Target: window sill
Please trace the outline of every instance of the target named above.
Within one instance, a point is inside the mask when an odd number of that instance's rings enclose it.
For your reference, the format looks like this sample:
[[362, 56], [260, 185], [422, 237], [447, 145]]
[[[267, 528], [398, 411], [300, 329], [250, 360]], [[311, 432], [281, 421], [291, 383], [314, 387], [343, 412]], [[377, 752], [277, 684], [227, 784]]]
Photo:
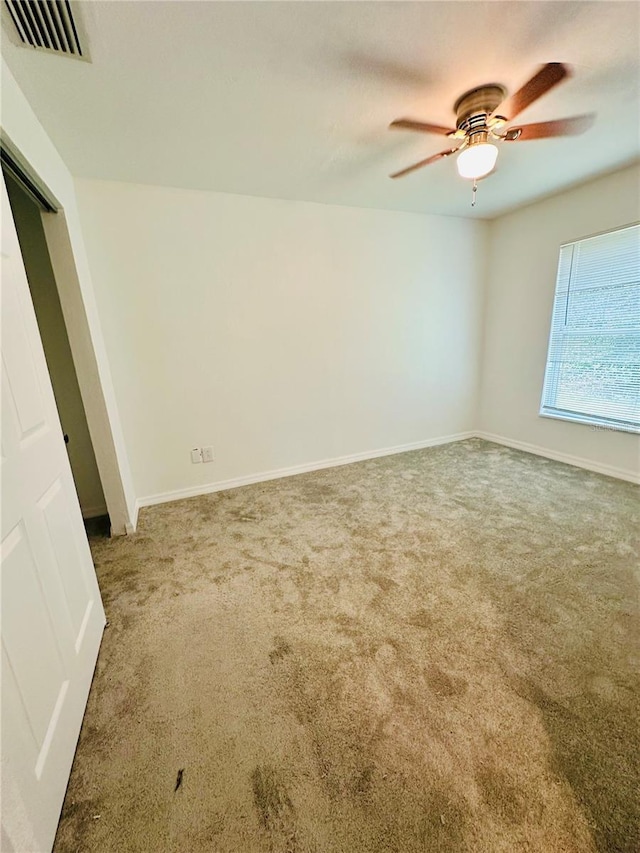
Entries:
[[636, 434], [640, 434], [640, 425], [627, 424], [568, 412], [542, 410], [538, 413], [540, 417], [577, 423], [591, 427], [592, 431], [615, 432], [622, 432]]

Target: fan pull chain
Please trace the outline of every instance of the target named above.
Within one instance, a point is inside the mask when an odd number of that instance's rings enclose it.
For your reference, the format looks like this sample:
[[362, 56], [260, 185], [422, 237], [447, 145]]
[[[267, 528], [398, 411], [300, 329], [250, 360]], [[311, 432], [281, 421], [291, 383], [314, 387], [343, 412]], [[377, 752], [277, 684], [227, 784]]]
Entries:
[[475, 207], [476, 202], [477, 182], [475, 178], [473, 182], [472, 194], [472, 198], [471, 207]]

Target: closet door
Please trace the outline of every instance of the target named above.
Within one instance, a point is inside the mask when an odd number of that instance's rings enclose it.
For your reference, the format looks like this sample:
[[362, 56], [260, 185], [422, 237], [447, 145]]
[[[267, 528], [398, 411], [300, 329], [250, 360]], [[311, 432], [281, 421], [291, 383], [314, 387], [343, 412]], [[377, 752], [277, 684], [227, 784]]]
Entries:
[[51, 851], [105, 622], [100, 594], [76, 494], [5, 185], [2, 180], [2, 262], [1, 325], [2, 377], [1, 388], [2, 420], [0, 472], [2, 487], [1, 543], [2, 767], [2, 848], [20, 853], [46, 853]]

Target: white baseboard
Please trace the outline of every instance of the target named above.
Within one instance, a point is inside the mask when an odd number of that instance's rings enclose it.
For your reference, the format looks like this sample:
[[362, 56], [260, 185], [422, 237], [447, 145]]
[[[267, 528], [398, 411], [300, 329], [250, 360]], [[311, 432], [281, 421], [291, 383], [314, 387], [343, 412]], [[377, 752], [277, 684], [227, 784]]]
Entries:
[[588, 459], [558, 452], [539, 446], [515, 440], [502, 436], [485, 432], [475, 432], [475, 437], [533, 454], [595, 472], [634, 483], [640, 483], [640, 472], [623, 469], [594, 462]]
[[267, 481], [349, 464], [376, 458], [464, 440], [475, 436], [474, 432], [466, 432], [375, 450], [268, 471], [227, 480], [180, 489], [143, 497], [137, 500], [137, 508], [144, 507], [244, 486]]
[[278, 469], [226, 480], [169, 491], [138, 498], [136, 502], [135, 515], [131, 525], [127, 525], [127, 533], [135, 533], [138, 513], [140, 508], [240, 487], [376, 458], [455, 442], [471, 438], [478, 438], [506, 446], [609, 476], [635, 483], [640, 483], [640, 473], [601, 464], [584, 458], [556, 452], [540, 446], [530, 444], [487, 432], [470, 431], [416, 442]]

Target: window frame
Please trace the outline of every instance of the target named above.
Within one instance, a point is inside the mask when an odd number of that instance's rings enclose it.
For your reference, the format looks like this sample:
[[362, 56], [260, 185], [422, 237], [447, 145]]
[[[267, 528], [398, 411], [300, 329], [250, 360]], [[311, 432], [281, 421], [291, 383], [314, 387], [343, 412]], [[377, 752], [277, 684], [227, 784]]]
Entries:
[[[547, 348], [543, 374], [540, 404], [538, 415], [545, 418], [588, 425], [597, 430], [640, 434], [640, 411], [638, 422], [620, 420], [615, 418], [598, 415], [590, 415], [554, 407], [545, 402], [551, 397], [556, 398], [559, 376], [548, 379], [549, 369], [549, 361], [554, 345], [554, 320], [555, 316], [562, 257], [562, 250], [568, 247], [574, 247], [578, 244], [589, 240], [640, 226], [640, 221], [634, 221], [629, 223], [562, 243], [559, 247], [553, 298], [552, 304]], [[548, 392], [551, 386], [553, 393]]]

